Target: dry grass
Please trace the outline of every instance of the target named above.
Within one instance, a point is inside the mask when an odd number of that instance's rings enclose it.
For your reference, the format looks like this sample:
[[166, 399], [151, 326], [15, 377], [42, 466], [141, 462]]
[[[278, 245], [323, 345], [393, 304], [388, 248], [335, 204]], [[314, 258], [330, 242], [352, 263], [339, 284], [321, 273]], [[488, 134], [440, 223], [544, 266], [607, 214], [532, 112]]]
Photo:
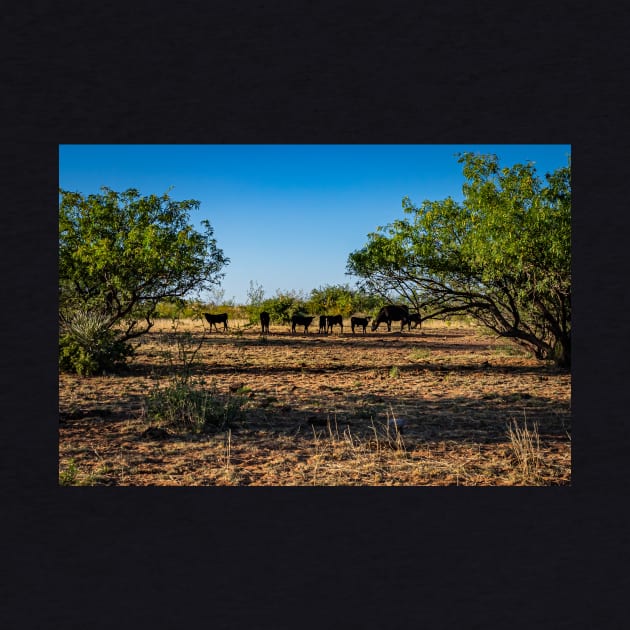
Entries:
[[[231, 322], [229, 334], [204, 331], [200, 321], [182, 321], [174, 331], [166, 319], [142, 339], [129, 374], [87, 378], [60, 374], [60, 482], [77, 485], [554, 485], [571, 483], [570, 407], [570, 375], [521, 354], [505, 351], [505, 343], [483, 334], [477, 328], [460, 324], [423, 324], [422, 331], [334, 335], [290, 334], [287, 326], [271, 326], [271, 334], [261, 337], [259, 327], [249, 327], [246, 322]], [[191, 377], [199, 387], [224, 399], [237, 395], [243, 399], [242, 415], [211, 431], [190, 431], [149, 421], [143, 413], [149, 393], [172, 383], [188, 360]], [[514, 418], [527, 418], [528, 422], [520, 426]], [[405, 423], [399, 431], [394, 420]]]
[[509, 424], [507, 430], [507, 434], [510, 440], [511, 448], [516, 459], [522, 482], [527, 485], [538, 485], [540, 481], [540, 473], [543, 459], [541, 451], [540, 442], [537, 423], [534, 423], [532, 429], [528, 428], [526, 419], [521, 427], [516, 420]]

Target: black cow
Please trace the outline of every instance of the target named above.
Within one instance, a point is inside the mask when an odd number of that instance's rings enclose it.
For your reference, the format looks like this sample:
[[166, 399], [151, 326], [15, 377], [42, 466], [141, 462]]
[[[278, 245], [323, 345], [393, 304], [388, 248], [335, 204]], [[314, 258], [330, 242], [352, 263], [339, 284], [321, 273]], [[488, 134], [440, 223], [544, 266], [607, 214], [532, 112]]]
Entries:
[[391, 321], [401, 321], [401, 331], [403, 328], [406, 322], [409, 327], [408, 317], [409, 319], [409, 311], [407, 306], [403, 305], [388, 305], [381, 308], [377, 316], [372, 325], [372, 331], [377, 330], [378, 326], [383, 322], [387, 323], [388, 331], [391, 331]]
[[260, 313], [260, 320], [261, 324], [262, 334], [269, 333], [270, 316], [268, 312], [264, 311]]
[[217, 323], [224, 323], [224, 331], [227, 331], [228, 327], [227, 321], [228, 319], [228, 313], [217, 314], [203, 313], [207, 321], [210, 325], [210, 332], [211, 332], [213, 324], [218, 333]]
[[333, 316], [327, 316], [327, 328], [328, 332], [332, 333], [333, 327], [335, 325], [339, 325], [341, 329], [341, 333], [343, 333], [343, 319], [342, 315], [335, 315]]
[[327, 316], [325, 315], [320, 315], [319, 318], [319, 333], [322, 333], [327, 334]]
[[296, 325], [300, 325], [304, 326], [304, 333], [308, 335], [308, 328], [311, 324], [315, 317], [311, 316], [293, 315], [291, 320], [292, 324], [291, 332], [294, 333], [296, 332]]
[[351, 323], [352, 333], [355, 334], [355, 327], [362, 327], [364, 335], [366, 333], [366, 329], [371, 317], [366, 317], [364, 318], [360, 317], [356, 317], [352, 316], [351, 319]]
[[419, 313], [410, 313], [408, 317], [407, 316], [407, 321], [408, 325], [412, 323], [414, 323], [414, 328], [416, 328], [421, 325], [421, 317]]

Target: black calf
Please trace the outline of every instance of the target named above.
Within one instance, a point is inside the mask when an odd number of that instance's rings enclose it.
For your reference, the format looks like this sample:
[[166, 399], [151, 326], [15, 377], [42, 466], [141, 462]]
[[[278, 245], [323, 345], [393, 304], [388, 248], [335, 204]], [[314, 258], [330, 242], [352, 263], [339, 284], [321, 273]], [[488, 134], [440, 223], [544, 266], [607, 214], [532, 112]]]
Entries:
[[335, 315], [333, 316], [327, 316], [327, 328], [328, 332], [332, 333], [333, 327], [335, 325], [339, 325], [341, 329], [341, 333], [343, 333], [343, 320], [342, 315]]
[[364, 317], [366, 318], [358, 317], [351, 317], [351, 325], [352, 333], [355, 334], [355, 327], [362, 327], [363, 333], [364, 334], [366, 333], [366, 329], [371, 317]]
[[294, 333], [296, 332], [296, 325], [300, 325], [304, 326], [304, 333], [308, 335], [308, 328], [311, 324], [314, 319], [314, 316], [309, 316], [293, 315], [292, 320], [291, 318], [292, 324], [291, 332]]
[[319, 333], [323, 333], [326, 334], [327, 332], [327, 316], [325, 315], [320, 315], [319, 318]]
[[409, 326], [412, 322], [414, 324], [413, 328], [416, 328], [421, 325], [421, 317], [419, 313], [411, 313], [406, 319]]
[[260, 313], [260, 320], [261, 324], [262, 334], [269, 333], [270, 316], [268, 312], [264, 311]]
[[205, 318], [210, 325], [210, 332], [211, 332], [213, 324], [218, 333], [217, 323], [224, 323], [224, 331], [227, 331], [228, 327], [227, 321], [228, 319], [228, 313], [216, 314], [204, 313]]

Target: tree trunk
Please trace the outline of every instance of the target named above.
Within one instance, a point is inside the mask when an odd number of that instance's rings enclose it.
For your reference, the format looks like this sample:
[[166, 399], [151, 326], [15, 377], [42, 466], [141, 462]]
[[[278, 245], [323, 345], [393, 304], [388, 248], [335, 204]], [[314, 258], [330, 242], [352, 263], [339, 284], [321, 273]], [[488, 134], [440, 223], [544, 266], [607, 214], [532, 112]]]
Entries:
[[553, 360], [558, 367], [569, 369], [571, 368], [571, 341], [570, 336], [565, 335], [558, 340], [554, 348], [553, 355]]

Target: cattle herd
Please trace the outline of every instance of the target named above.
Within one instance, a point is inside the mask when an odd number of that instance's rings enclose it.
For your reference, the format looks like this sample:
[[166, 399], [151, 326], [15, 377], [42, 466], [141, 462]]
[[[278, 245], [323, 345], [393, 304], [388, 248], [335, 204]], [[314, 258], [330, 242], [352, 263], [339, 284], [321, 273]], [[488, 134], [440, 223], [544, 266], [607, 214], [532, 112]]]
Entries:
[[[382, 322], [387, 324], [387, 330], [391, 332], [391, 325], [393, 321], [400, 321], [402, 330], [406, 324], [410, 331], [412, 323], [414, 328], [421, 325], [421, 317], [419, 313], [411, 313], [406, 305], [392, 305], [383, 306], [372, 323], [371, 330], [376, 331]], [[319, 315], [319, 333], [324, 334], [332, 333], [334, 326], [339, 326], [342, 334], [344, 328], [342, 315]], [[291, 317], [291, 332], [295, 335], [297, 326], [303, 327], [304, 334], [308, 334], [308, 329], [316, 317], [296, 314]], [[218, 333], [217, 323], [222, 323], [224, 332], [228, 330], [228, 313], [216, 314], [204, 313], [205, 318], [210, 325], [210, 332], [214, 326]], [[360, 317], [352, 316], [350, 320], [352, 333], [355, 334], [355, 329], [360, 329], [364, 335], [372, 317]], [[269, 333], [270, 315], [266, 312], [261, 312], [260, 321], [262, 334]]]

